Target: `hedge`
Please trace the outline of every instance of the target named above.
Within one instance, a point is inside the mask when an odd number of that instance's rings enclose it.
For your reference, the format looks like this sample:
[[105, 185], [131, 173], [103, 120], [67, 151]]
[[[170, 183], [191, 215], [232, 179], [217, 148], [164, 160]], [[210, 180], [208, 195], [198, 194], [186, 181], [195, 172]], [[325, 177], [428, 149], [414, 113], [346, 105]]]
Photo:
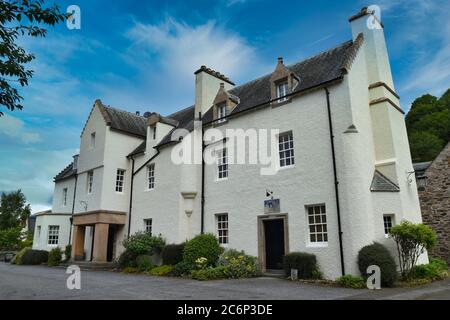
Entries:
[[185, 242], [181, 244], [170, 244], [165, 246], [162, 250], [161, 255], [162, 261], [164, 265], [176, 265], [182, 261], [183, 259], [183, 251], [185, 246]]
[[397, 273], [396, 264], [394, 259], [386, 247], [379, 243], [375, 243], [362, 248], [358, 254], [358, 263], [359, 269], [362, 275], [366, 278], [370, 275], [367, 274], [367, 268], [372, 265], [379, 266], [381, 271], [381, 285], [385, 287], [392, 287], [397, 279]]
[[283, 257], [283, 266], [287, 277], [291, 276], [291, 269], [298, 269], [298, 278], [303, 279], [313, 279], [320, 278], [320, 274], [319, 269], [315, 255], [313, 254], [298, 252], [294, 252], [288, 254]]

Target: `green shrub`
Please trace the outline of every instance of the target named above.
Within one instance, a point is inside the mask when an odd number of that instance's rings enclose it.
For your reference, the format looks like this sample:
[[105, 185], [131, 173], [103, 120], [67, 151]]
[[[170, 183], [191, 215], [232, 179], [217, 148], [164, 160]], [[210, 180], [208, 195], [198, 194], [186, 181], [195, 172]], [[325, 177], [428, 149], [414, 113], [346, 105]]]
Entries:
[[402, 223], [391, 228], [390, 235], [396, 242], [401, 274], [403, 279], [407, 279], [411, 277], [418, 260], [419, 256], [425, 252], [425, 250], [430, 250], [435, 246], [437, 239], [436, 233], [428, 226], [421, 224], [414, 224], [408, 221], [403, 221]]
[[163, 265], [154, 268], [147, 272], [151, 275], [156, 276], [165, 276], [170, 275], [173, 271], [175, 266]]
[[138, 256], [134, 253], [128, 250], [126, 250], [123, 252], [122, 253], [117, 261], [117, 267], [120, 269], [124, 269], [129, 267], [133, 268], [137, 268], [137, 264], [136, 260]]
[[165, 244], [165, 240], [160, 236], [153, 236], [147, 232], [139, 232], [132, 235], [127, 239], [123, 240], [123, 245], [125, 249], [136, 256], [141, 255], [151, 255], [160, 253]]
[[256, 276], [260, 274], [259, 265], [256, 258], [245, 254], [244, 251], [240, 251], [232, 249], [229, 249], [220, 255], [218, 262], [218, 266], [222, 266], [225, 267], [224, 272], [227, 278], [247, 278]]
[[26, 250], [20, 260], [22, 260], [17, 264], [30, 265], [39, 265], [45, 263], [47, 263], [49, 257], [49, 253], [47, 251], [41, 250], [35, 250], [27, 249], [29, 250], [23, 249]]
[[152, 262], [151, 256], [145, 255], [141, 255], [136, 258], [136, 260], [137, 268], [139, 272], [143, 272], [148, 271], [154, 267], [153, 263]]
[[137, 268], [131, 267], [127, 267], [123, 269], [122, 272], [126, 274], [133, 274], [138, 272]]
[[24, 248], [20, 251], [19, 251], [11, 261], [10, 263], [13, 264], [21, 265], [22, 263], [22, 259], [24, 255], [26, 252], [31, 250], [31, 248]]
[[22, 234], [20, 226], [19, 228], [13, 228], [4, 230], [0, 230], [0, 250], [3, 251], [11, 251], [20, 250], [24, 248], [26, 248], [21, 246], [22, 239], [21, 241]]
[[189, 263], [184, 261], [182, 261], [175, 265], [175, 266], [171, 274], [178, 277], [189, 276], [191, 275], [192, 270], [195, 270], [195, 265]]
[[358, 263], [359, 269], [364, 278], [368, 278], [367, 269], [369, 266], [374, 265], [379, 266], [381, 271], [381, 285], [385, 287], [392, 287], [397, 279], [397, 273], [396, 264], [394, 259], [386, 247], [379, 243], [374, 243], [374, 244], [366, 246], [361, 249], [358, 254]]
[[185, 246], [185, 242], [181, 244], [170, 244], [165, 246], [162, 250], [161, 255], [162, 261], [164, 265], [176, 265], [182, 261], [183, 259], [183, 251]]
[[317, 263], [316, 256], [313, 254], [298, 252], [293, 252], [288, 254], [283, 257], [283, 266], [287, 277], [291, 276], [291, 269], [298, 269], [298, 275], [299, 279], [317, 279], [321, 277], [321, 274]]
[[66, 246], [64, 252], [64, 262], [68, 262], [70, 260], [72, 251], [72, 244], [71, 246], [70, 244]]
[[213, 268], [198, 270], [194, 270], [191, 275], [193, 279], [199, 280], [202, 281], [213, 280], [226, 279], [227, 277], [227, 267], [221, 266]]
[[48, 266], [57, 266], [61, 264], [62, 260], [62, 250], [58, 247], [56, 247], [51, 250], [48, 255]]
[[207, 266], [215, 266], [219, 256], [223, 252], [223, 248], [221, 248], [215, 235], [211, 234], [203, 234], [195, 237], [186, 243], [183, 252], [183, 261], [194, 265], [197, 259], [203, 257], [207, 259]]
[[336, 283], [343, 287], [347, 288], [358, 289], [362, 289], [366, 287], [366, 284], [363, 277], [359, 276], [347, 275], [340, 277], [336, 279]]
[[413, 275], [415, 279], [420, 279], [437, 280], [441, 280], [447, 278], [449, 273], [447, 264], [445, 260], [441, 259], [431, 259], [429, 264], [419, 265], [414, 268]]

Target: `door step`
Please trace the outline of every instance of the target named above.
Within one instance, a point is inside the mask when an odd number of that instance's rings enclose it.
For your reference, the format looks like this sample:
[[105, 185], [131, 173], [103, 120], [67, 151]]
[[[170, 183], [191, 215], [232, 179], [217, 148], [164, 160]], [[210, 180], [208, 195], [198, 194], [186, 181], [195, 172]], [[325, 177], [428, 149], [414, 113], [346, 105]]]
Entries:
[[268, 270], [262, 274], [263, 277], [280, 278], [286, 278], [283, 270]]

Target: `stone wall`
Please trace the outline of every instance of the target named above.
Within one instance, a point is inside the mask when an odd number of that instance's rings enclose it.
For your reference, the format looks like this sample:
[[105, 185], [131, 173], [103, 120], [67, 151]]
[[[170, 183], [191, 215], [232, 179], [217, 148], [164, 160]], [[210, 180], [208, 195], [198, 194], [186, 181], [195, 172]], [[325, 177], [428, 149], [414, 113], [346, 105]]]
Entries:
[[450, 265], [450, 144], [449, 142], [442, 152], [438, 156], [426, 171], [425, 174], [428, 178], [427, 186], [419, 189], [419, 195], [421, 203], [421, 207], [424, 223], [430, 226], [437, 232], [438, 240], [437, 246], [430, 252], [431, 256], [444, 258]]

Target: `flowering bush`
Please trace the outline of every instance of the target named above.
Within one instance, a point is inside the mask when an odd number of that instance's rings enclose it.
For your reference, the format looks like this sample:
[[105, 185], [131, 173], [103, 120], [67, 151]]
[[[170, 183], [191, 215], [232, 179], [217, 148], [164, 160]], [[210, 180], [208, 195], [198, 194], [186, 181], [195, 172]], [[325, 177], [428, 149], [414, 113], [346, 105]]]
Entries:
[[156, 253], [159, 254], [164, 246], [166, 241], [160, 236], [156, 237], [157, 236], [151, 236], [151, 234], [146, 232], [138, 232], [123, 241], [123, 245], [125, 249], [136, 256], [141, 255], [152, 255]]
[[204, 257], [199, 257], [201, 258], [198, 258], [195, 262], [198, 269], [201, 270], [206, 269], [208, 265], [208, 259]]
[[225, 251], [219, 258], [218, 265], [225, 267], [223, 271], [227, 278], [245, 278], [252, 277], [256, 276], [260, 274], [260, 269], [256, 258], [245, 254], [243, 251], [239, 251], [232, 249]]

